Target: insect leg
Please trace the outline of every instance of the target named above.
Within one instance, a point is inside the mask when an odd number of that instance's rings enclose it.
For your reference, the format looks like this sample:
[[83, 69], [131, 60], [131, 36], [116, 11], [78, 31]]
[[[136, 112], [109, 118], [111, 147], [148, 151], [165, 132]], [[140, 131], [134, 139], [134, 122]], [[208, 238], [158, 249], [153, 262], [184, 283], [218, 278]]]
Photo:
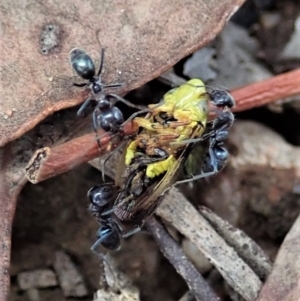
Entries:
[[80, 116], [85, 109], [90, 105], [91, 101], [93, 101], [93, 99], [90, 95], [81, 106], [77, 112], [77, 115]]
[[229, 155], [227, 150], [224, 148], [216, 144], [212, 147], [209, 147], [207, 156], [205, 160], [204, 165], [202, 169], [202, 173], [191, 178], [179, 181], [178, 181], [172, 185], [176, 186], [183, 183], [186, 183], [194, 181], [204, 177], [208, 177], [214, 175], [220, 171], [224, 167]]
[[99, 256], [101, 253], [97, 252], [96, 249], [99, 245], [100, 246], [105, 239], [104, 235], [103, 237], [101, 237], [98, 239], [97, 240], [92, 246], [90, 249], [96, 254]]
[[136, 116], [147, 113], [151, 110], [147, 108], [148, 109], [141, 110], [132, 114], [122, 125], [123, 126], [127, 123], [134, 119]]
[[[101, 237], [92, 245], [91, 249], [93, 253], [97, 256], [104, 262], [106, 262], [108, 269], [109, 267], [110, 272], [113, 276], [114, 278], [114, 273], [113, 273], [109, 263], [108, 262], [103, 254], [97, 251], [96, 249], [99, 245], [103, 244], [103, 243], [107, 237], [106, 235], [105, 235]], [[120, 248], [120, 240], [119, 242], [118, 249]]]
[[191, 178], [179, 181], [178, 181], [171, 186], [176, 186], [181, 184], [186, 183], [192, 182], [201, 178], [208, 177], [209, 177], [217, 173], [219, 171], [214, 171], [210, 172], [202, 173], [196, 176], [194, 176]]
[[120, 101], [127, 105], [129, 107], [130, 107], [137, 109], [142, 110], [145, 108], [134, 104], [133, 104], [130, 102], [119, 96], [115, 94], [107, 94], [107, 96], [110, 96], [114, 98], [118, 101]]
[[[109, 263], [105, 257], [105, 255], [101, 253], [96, 251], [96, 249], [101, 243], [102, 242], [98, 243], [99, 239], [93, 245], [91, 248], [91, 249], [96, 256], [99, 257], [102, 262], [102, 266], [104, 262], [105, 262], [109, 271], [113, 277], [113, 278], [115, 282], [115, 276], [111, 267]], [[106, 282], [105, 273], [104, 276], [102, 280], [104, 284], [108, 287], [107, 280]], [[104, 265], [103, 268], [103, 272], [101, 273], [105, 272]]]
[[[122, 147], [123, 147], [125, 142], [126, 142], [126, 140], [122, 142], [121, 142], [116, 149], [115, 149], [109, 154], [108, 155], [104, 160], [100, 160], [101, 163], [100, 163], [102, 175], [102, 179], [104, 183], [105, 181], [105, 165], [109, 159], [113, 156], [113, 154], [117, 151]], [[101, 136], [99, 139], [101, 140]]]
[[122, 236], [123, 238], [128, 237], [140, 231], [142, 227], [142, 225], [139, 225], [129, 231], [124, 233], [122, 233]]
[[150, 106], [149, 104], [149, 108], [143, 109], [139, 111], [132, 114], [122, 125], [123, 125], [132, 120], [139, 115], [147, 113], [152, 112], [152, 110], [160, 106], [164, 101], [162, 100], [157, 104], [153, 105], [153, 107], [150, 107], [151, 105]]
[[93, 124], [93, 129], [96, 135], [96, 139], [99, 149], [101, 149], [100, 138], [98, 134], [97, 128], [98, 130], [98, 124], [97, 119], [99, 114], [101, 114], [101, 112], [99, 108], [95, 108], [95, 109], [92, 116], [92, 121], [93, 119], [92, 126]]
[[80, 83], [82, 84], [74, 83], [73, 84], [74, 86], [79, 87], [83, 87], [87, 85], [86, 83]]

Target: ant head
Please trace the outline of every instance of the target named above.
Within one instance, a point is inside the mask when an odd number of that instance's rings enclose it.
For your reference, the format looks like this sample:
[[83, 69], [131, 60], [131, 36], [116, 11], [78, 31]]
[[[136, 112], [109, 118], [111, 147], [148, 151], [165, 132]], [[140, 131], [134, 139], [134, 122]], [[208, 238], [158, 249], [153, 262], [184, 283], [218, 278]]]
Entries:
[[92, 80], [95, 74], [95, 67], [93, 61], [89, 55], [83, 50], [76, 48], [75, 48], [70, 52], [69, 57], [70, 62], [72, 66], [72, 67], [81, 78], [88, 80]]
[[112, 184], [108, 183], [109, 184], [105, 184], [97, 185], [91, 188], [88, 192], [88, 194], [87, 194], [92, 204], [99, 208], [106, 206], [106, 205], [114, 199], [114, 192]]
[[235, 104], [235, 102], [232, 96], [228, 91], [224, 90], [212, 90], [209, 94], [212, 102], [218, 107], [224, 107], [226, 106], [230, 108], [234, 106]]

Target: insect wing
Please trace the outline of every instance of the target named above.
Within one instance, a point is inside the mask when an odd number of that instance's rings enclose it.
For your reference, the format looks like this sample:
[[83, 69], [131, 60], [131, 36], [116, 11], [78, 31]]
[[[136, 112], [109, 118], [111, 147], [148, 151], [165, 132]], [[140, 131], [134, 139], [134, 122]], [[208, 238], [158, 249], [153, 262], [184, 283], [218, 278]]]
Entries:
[[122, 202], [122, 197], [117, 201], [115, 214], [122, 220], [129, 220], [138, 224], [142, 224], [145, 219], [153, 213], [163, 199], [163, 195], [170, 189], [172, 185], [176, 180], [189, 154], [193, 147], [193, 144], [188, 144], [184, 149], [179, 157], [174, 163], [167, 171], [163, 177], [157, 177], [153, 179], [151, 184], [141, 196], [131, 201], [130, 200], [121, 205], [121, 203], [118, 207], [118, 202]]

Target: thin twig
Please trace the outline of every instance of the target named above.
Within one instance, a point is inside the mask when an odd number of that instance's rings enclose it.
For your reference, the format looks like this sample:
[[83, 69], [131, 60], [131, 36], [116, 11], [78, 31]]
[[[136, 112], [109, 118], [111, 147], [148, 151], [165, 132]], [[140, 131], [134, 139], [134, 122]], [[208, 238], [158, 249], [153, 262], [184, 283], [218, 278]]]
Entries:
[[[80, 165], [97, 157], [99, 157], [115, 149], [122, 141], [118, 135], [112, 136], [99, 130], [99, 136], [103, 135], [100, 140], [101, 150], [96, 140], [95, 133], [88, 134], [51, 148], [47, 147], [37, 150], [32, 157], [26, 167], [26, 175], [29, 181], [35, 184], [47, 179], [68, 171]], [[124, 136], [129, 135], [135, 132], [131, 121], [124, 126]]]
[[271, 78], [236, 89], [231, 92], [236, 101], [236, 106], [232, 111], [238, 112], [247, 110], [256, 107], [262, 106], [273, 102], [282, 99], [300, 94], [300, 68], [292, 71], [275, 76]]
[[205, 281], [201, 275], [193, 265], [186, 257], [181, 248], [167, 232], [161, 224], [153, 217], [152, 217], [147, 220], [146, 224], [148, 229], [154, 237], [160, 249], [164, 255], [170, 262], [174, 266], [177, 271], [184, 279], [189, 287], [192, 291], [197, 300], [202, 301], [218, 301], [220, 300]]
[[260, 278], [261, 280], [265, 280], [269, 274], [272, 268], [272, 264], [270, 260], [264, 251], [248, 236], [241, 230], [235, 227], [220, 217], [212, 211], [206, 207], [200, 206], [199, 210], [201, 214], [205, 217], [214, 228], [217, 232], [227, 243], [229, 245], [235, 249], [238, 254], [252, 269]]

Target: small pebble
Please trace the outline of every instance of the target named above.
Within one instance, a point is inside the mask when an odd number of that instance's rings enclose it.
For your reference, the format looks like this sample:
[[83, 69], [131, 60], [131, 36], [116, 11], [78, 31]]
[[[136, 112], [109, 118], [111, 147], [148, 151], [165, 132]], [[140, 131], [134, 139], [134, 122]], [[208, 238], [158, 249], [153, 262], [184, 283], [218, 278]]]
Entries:
[[8, 115], [6, 116], [11, 117], [13, 113], [13, 111], [9, 109], [10, 110], [5, 111], [5, 115]]
[[42, 269], [38, 270], [34, 270], [30, 271], [22, 272], [18, 274], [17, 279], [19, 287], [23, 290], [27, 290], [35, 288], [46, 288], [56, 286], [58, 285], [56, 277], [53, 271], [48, 269]]
[[199, 271], [202, 274], [207, 272], [211, 270], [213, 267], [212, 265], [201, 251], [188, 239], [184, 239], [182, 243], [182, 248], [187, 257], [190, 259]]
[[30, 290], [26, 291], [27, 299], [31, 301], [40, 301], [41, 299], [40, 294], [38, 289], [28, 289]]
[[59, 283], [65, 297], [82, 297], [87, 296], [88, 292], [82, 276], [79, 272], [74, 263], [73, 263], [68, 255], [61, 251], [55, 252], [55, 257], [54, 268], [57, 274]]

